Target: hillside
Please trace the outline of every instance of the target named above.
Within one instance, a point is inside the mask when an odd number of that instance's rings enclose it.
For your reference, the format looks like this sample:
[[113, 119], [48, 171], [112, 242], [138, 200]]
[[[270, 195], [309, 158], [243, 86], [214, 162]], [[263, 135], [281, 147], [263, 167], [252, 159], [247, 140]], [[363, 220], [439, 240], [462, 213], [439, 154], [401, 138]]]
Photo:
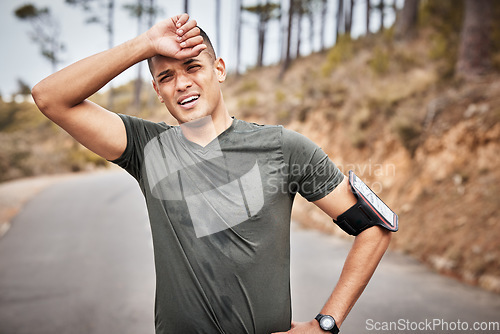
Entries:
[[[499, 192], [500, 176], [500, 75], [495, 73], [474, 82], [463, 82], [443, 75], [443, 61], [434, 59], [429, 54], [428, 42], [430, 31], [411, 43], [379, 43], [384, 36], [342, 43], [327, 54], [317, 54], [298, 60], [280, 83], [277, 79], [280, 68], [272, 67], [253, 71], [239, 80], [226, 83], [224, 93], [230, 109], [242, 118], [261, 123], [279, 123], [304, 134], [319, 144], [345, 173], [351, 168], [400, 215], [400, 231], [394, 235], [392, 248], [413, 255], [439, 271], [490, 290], [500, 292], [500, 221], [498, 217], [500, 206]], [[294, 211], [295, 216], [302, 224], [340, 235], [344, 234], [322, 212], [299, 200]]]
[[[282, 81], [278, 80], [280, 68], [275, 66], [252, 70], [238, 78], [230, 76], [223, 86], [224, 96], [231, 114], [245, 120], [268, 124], [282, 124], [307, 136], [319, 144], [345, 174], [351, 168], [400, 215], [400, 231], [394, 235], [392, 248], [416, 257], [442, 273], [496, 292], [500, 292], [500, 197], [500, 74], [496, 71], [479, 80], [468, 82], [454, 79], [451, 70], [453, 62], [444, 55], [436, 56], [435, 32], [422, 30], [417, 40], [404, 43], [393, 43], [390, 32], [355, 41], [341, 40], [333, 49], [296, 60]], [[17, 103], [0, 101], [0, 181], [26, 176], [74, 171], [105, 166], [106, 162], [75, 143], [69, 136], [45, 119], [31, 102]], [[298, 198], [293, 217], [302, 224], [344, 237], [343, 233], [322, 212]], [[175, 123], [158, 102], [151, 89], [144, 93], [141, 117]], [[114, 111], [130, 112], [132, 84], [117, 88]], [[106, 95], [96, 95], [92, 100], [105, 105]]]

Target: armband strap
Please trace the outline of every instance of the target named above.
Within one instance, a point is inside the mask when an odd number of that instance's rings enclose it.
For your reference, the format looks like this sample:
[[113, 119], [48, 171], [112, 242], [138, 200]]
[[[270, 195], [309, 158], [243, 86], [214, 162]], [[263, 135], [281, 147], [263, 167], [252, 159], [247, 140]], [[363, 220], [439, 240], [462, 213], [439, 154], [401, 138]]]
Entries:
[[398, 231], [398, 216], [351, 170], [349, 173], [349, 183], [351, 190], [357, 199], [357, 203], [340, 215], [334, 221], [337, 225], [347, 233], [356, 236], [364, 230], [376, 225], [383, 227], [393, 232]]

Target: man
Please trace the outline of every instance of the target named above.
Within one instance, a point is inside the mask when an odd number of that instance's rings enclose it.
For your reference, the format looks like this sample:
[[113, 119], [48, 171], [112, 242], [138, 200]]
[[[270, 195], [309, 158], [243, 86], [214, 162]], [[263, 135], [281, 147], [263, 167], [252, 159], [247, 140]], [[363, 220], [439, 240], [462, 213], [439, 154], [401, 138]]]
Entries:
[[[155, 319], [156, 333], [315, 333], [336, 332], [365, 287], [388, 246], [390, 239], [389, 231], [376, 227], [368, 228], [358, 235], [347, 258], [339, 281], [317, 318], [305, 323], [291, 323], [289, 267], [289, 234], [290, 214], [294, 196], [298, 192], [335, 219], [356, 203], [347, 180], [319, 147], [301, 135], [278, 126], [262, 126], [233, 119], [225, 106], [220, 87], [226, 76], [225, 63], [217, 58], [209, 40], [185, 13], [160, 22], [145, 33], [123, 44], [75, 63], [43, 80], [33, 88], [32, 94], [40, 110], [89, 149], [124, 168], [137, 179], [146, 199], [153, 237], [157, 280]], [[93, 94], [125, 69], [145, 59], [149, 62], [154, 88], [159, 98], [180, 125], [171, 126], [113, 113], [87, 100]]]

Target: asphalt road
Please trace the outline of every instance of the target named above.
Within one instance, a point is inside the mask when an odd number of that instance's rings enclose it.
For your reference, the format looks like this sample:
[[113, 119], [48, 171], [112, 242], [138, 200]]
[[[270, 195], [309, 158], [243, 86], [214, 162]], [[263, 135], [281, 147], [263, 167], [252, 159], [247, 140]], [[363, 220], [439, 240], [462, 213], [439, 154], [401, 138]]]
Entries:
[[[154, 271], [151, 237], [143, 198], [134, 180], [123, 172], [81, 176], [53, 185], [28, 202], [22, 212], [16, 217], [10, 230], [0, 241], [0, 334], [85, 333], [89, 334], [138, 333], [153, 333]], [[500, 328], [493, 330], [474, 330], [473, 326], [500, 326], [500, 296], [461, 284], [455, 280], [437, 275], [407, 256], [389, 252], [384, 258], [372, 280], [341, 329], [343, 333], [500, 333]], [[342, 264], [350, 246], [350, 242], [293, 226], [292, 233], [292, 291], [294, 320], [302, 321], [309, 320], [317, 314], [339, 276]], [[385, 330], [390, 326], [396, 330]]]

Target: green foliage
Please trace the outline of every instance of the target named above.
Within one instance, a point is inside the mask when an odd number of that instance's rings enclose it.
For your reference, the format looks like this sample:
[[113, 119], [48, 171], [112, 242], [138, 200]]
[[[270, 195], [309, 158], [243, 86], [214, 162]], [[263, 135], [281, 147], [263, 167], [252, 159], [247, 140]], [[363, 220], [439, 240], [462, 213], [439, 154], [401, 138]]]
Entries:
[[266, 22], [272, 19], [275, 19], [280, 17], [280, 9], [281, 7], [279, 3], [268, 3], [264, 4], [260, 4], [251, 6], [246, 6], [242, 8], [244, 10], [254, 14], [257, 14], [262, 22]]
[[425, 1], [420, 8], [419, 16], [420, 20], [419, 24], [428, 27], [432, 30], [429, 55], [433, 60], [442, 60], [443, 64], [440, 69], [442, 75], [447, 77], [454, 73], [454, 69], [457, 59], [458, 49], [460, 38], [460, 32], [463, 20], [464, 10], [463, 2], [454, 0], [441, 0], [439, 1]]
[[375, 113], [390, 116], [393, 112], [398, 101], [384, 94], [380, 94], [375, 96], [370, 97], [367, 101], [367, 105], [368, 109]]
[[106, 30], [108, 34], [113, 32], [112, 22], [114, 21], [110, 18], [110, 14], [112, 15], [114, 7], [113, 4], [115, 0], [65, 0], [65, 3], [69, 5], [81, 7], [88, 15], [85, 19], [85, 23], [89, 24], [96, 23], [102, 25]]
[[92, 152], [76, 142], [74, 144], [71, 150], [67, 151], [67, 161], [72, 171], [77, 172], [83, 170], [88, 166], [98, 166], [103, 167], [107, 164], [106, 160]]
[[66, 3], [70, 5], [80, 5], [86, 11], [92, 10], [91, 9], [91, 4], [95, 2], [94, 0], [65, 0]]
[[386, 48], [378, 46], [376, 46], [373, 52], [373, 55], [369, 63], [370, 68], [377, 74], [380, 75], [386, 74], [388, 72], [390, 60], [389, 57], [389, 53]]
[[258, 100], [257, 96], [253, 95], [249, 97], [245, 99], [245, 98], [238, 100], [238, 107], [241, 108], [253, 108], [257, 106], [258, 104]]
[[259, 89], [259, 84], [258, 80], [254, 79], [249, 79], [247, 80], [243, 80], [239, 87], [237, 91], [238, 94], [241, 93], [256, 91]]
[[281, 103], [285, 101], [286, 99], [286, 95], [281, 89], [277, 89], [275, 93], [275, 99], [277, 103]]
[[344, 62], [349, 60], [354, 56], [354, 52], [353, 42], [348, 35], [339, 36], [339, 39], [335, 45], [329, 52], [325, 63], [322, 68], [323, 75], [327, 76], [340, 65]]
[[385, 45], [391, 45], [393, 42], [395, 38], [395, 27], [394, 25], [390, 26], [392, 27], [386, 28], [382, 31], [382, 39]]
[[47, 7], [39, 8], [32, 4], [26, 4], [17, 8], [14, 12], [15, 16], [22, 20], [30, 20], [35, 18], [39, 18], [42, 16], [50, 14], [50, 12], [48, 8]]
[[38, 8], [32, 4], [27, 4], [17, 8], [14, 12], [15, 16], [19, 19], [28, 22], [31, 26], [30, 37], [33, 42], [39, 45], [41, 55], [51, 62], [54, 70], [55, 72], [57, 64], [61, 62], [60, 55], [65, 49], [64, 45], [60, 40], [60, 30], [58, 20], [53, 16], [47, 7]]
[[323, 97], [328, 99], [329, 104], [333, 109], [337, 109], [343, 106], [346, 101], [348, 100], [349, 96], [349, 90], [345, 86], [340, 83], [330, 83], [330, 85], [326, 84], [321, 86]]
[[161, 14], [162, 12], [161, 8], [157, 6], [151, 6], [150, 4], [146, 4], [141, 2], [137, 2], [139, 3], [124, 4], [123, 7], [132, 17], [142, 17], [145, 15], [151, 16], [155, 16]]
[[11, 102], [5, 102], [0, 99], [0, 131], [8, 133], [26, 129], [32, 129], [47, 125], [49, 122], [38, 110], [34, 104], [26, 102], [18, 103], [13, 101]]
[[392, 54], [393, 63], [398, 66], [399, 71], [406, 72], [415, 67], [424, 65], [424, 60], [417, 55], [409, 51], [405, 50], [397, 49]]
[[31, 154], [28, 147], [21, 136], [13, 136], [0, 132], [0, 182], [2, 182], [13, 178], [33, 175], [33, 167], [29, 160]]
[[288, 108], [280, 108], [276, 113], [277, 122], [280, 123], [285, 123], [290, 120], [291, 114], [290, 109]]

